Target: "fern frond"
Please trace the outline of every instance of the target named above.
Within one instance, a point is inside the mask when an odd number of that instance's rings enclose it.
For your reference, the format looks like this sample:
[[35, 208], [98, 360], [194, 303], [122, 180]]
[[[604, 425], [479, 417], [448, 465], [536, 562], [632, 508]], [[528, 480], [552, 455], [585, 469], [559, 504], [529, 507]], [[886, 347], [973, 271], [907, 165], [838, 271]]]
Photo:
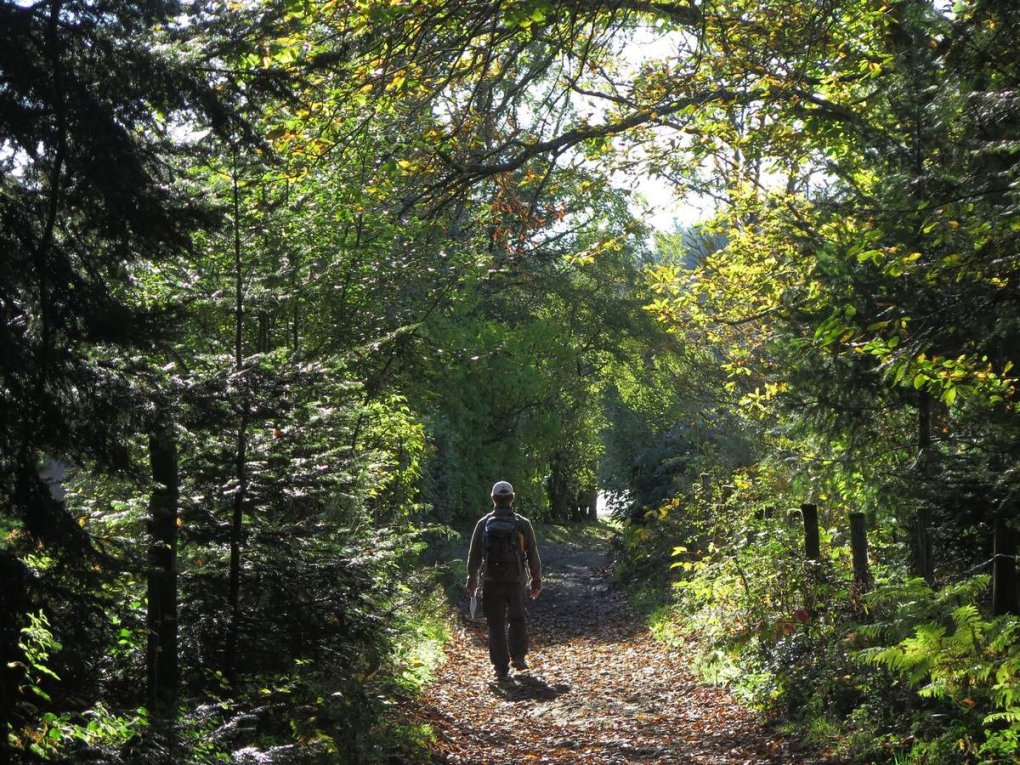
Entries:
[[990, 585], [991, 579], [990, 574], [982, 574], [949, 585], [937, 593], [938, 602], [947, 604], [953, 601], [971, 602], [978, 601]]
[[858, 636], [868, 639], [877, 639], [883, 636], [889, 625], [886, 623], [876, 623], [872, 624], [865, 624], [856, 626], [854, 630]]
[[996, 629], [989, 645], [990, 650], [998, 652], [1005, 650], [1020, 640], [1020, 617], [1010, 615], [993, 621], [996, 625]]
[[948, 690], [945, 681], [941, 680], [933, 680], [929, 683], [918, 690], [918, 695], [925, 698], [944, 699], [949, 696]]
[[962, 629], [967, 628], [972, 629], [976, 629], [984, 625], [985, 623], [976, 605], [969, 603], [958, 607], [953, 612], [953, 619], [958, 629]]
[[985, 725], [995, 722], [1006, 722], [1010, 724], [1015, 724], [1020, 723], [1020, 707], [1013, 707], [1004, 711], [994, 713], [987, 715], [982, 719]]

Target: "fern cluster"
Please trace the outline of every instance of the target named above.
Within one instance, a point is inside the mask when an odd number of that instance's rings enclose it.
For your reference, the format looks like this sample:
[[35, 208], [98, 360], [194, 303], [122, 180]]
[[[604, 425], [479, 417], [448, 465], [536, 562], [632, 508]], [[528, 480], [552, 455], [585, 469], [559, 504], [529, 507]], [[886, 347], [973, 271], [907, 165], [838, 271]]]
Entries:
[[923, 698], [950, 702], [961, 718], [985, 729], [985, 740], [978, 753], [990, 761], [1019, 754], [1018, 731], [1020, 727], [1020, 617], [1011, 615], [987, 618], [975, 604], [981, 592], [987, 591], [989, 576], [983, 575], [970, 578], [938, 591], [932, 590], [923, 580], [913, 579], [899, 585], [880, 588], [868, 598], [873, 612], [884, 617], [856, 629], [857, 637], [876, 644], [859, 651], [858, 656], [862, 664], [886, 669], [905, 682]]

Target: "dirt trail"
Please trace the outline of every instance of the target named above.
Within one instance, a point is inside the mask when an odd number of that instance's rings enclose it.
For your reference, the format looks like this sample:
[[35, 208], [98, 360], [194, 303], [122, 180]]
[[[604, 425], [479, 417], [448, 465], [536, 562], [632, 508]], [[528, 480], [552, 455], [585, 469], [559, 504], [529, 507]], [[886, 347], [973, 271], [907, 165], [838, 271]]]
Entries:
[[470, 620], [464, 603], [446, 663], [422, 702], [421, 714], [437, 733], [434, 761], [440, 763], [684, 763], [696, 764], [821, 763], [825, 760], [794, 751], [789, 742], [767, 731], [756, 718], [722, 690], [700, 684], [685, 666], [685, 657], [657, 643], [609, 580], [607, 556], [597, 551], [572, 549], [569, 545], [540, 545], [546, 574], [541, 598], [529, 605], [531, 647], [529, 672], [515, 674], [510, 682], [495, 683], [487, 655], [484, 619]]

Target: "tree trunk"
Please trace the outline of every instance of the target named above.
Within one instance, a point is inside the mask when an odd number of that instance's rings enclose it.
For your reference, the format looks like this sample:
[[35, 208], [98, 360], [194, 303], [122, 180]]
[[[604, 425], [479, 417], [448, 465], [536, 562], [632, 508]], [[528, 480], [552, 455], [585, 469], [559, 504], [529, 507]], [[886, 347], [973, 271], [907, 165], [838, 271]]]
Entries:
[[268, 353], [271, 347], [271, 316], [268, 310], [263, 309], [258, 312], [258, 342], [257, 347], [259, 353]]
[[1016, 557], [1018, 549], [1016, 533], [1009, 524], [1011, 514], [1004, 508], [998, 510], [995, 517], [994, 534], [994, 552], [992, 582], [992, 611], [994, 616], [1009, 614], [1020, 614]]
[[563, 522], [569, 520], [571, 513], [571, 495], [568, 478], [565, 471], [563, 458], [559, 455], [555, 455], [552, 460], [549, 490], [549, 496], [552, 520]]
[[703, 502], [707, 503], [711, 503], [711, 477], [709, 473], [702, 472], [700, 476]]
[[238, 429], [236, 453], [235, 476], [238, 484], [233, 499], [230, 541], [228, 600], [230, 615], [224, 661], [224, 672], [229, 679], [234, 677], [239, 636], [240, 603], [241, 542], [243, 531], [243, 516], [246, 488], [246, 434], [247, 424], [246, 417], [243, 413]]
[[593, 521], [597, 519], [596, 507], [597, 499], [597, 489], [590, 487], [586, 487], [579, 492], [577, 497], [578, 509], [578, 516], [577, 520], [582, 522]]
[[[923, 578], [930, 584], [934, 584], [934, 564], [932, 555], [931, 524], [931, 508], [923, 498], [915, 513], [912, 524], [913, 532], [914, 574]], [[929, 479], [931, 455], [931, 422], [932, 402], [928, 391], [921, 390], [918, 397], [917, 442], [918, 453], [917, 469], [923, 482]]]
[[244, 278], [241, 245], [238, 172], [236, 152], [233, 176], [233, 214], [235, 277], [235, 336], [234, 371], [239, 377], [241, 408], [237, 432], [235, 456], [235, 475], [236, 485], [233, 497], [232, 517], [230, 531], [230, 547], [228, 595], [230, 618], [227, 633], [224, 661], [224, 673], [229, 679], [234, 677], [239, 636], [240, 604], [240, 575], [241, 569], [240, 554], [247, 483], [246, 454], [248, 418], [248, 395], [242, 373], [244, 363], [243, 348], [244, 308]]
[[867, 592], [871, 585], [871, 580], [868, 557], [868, 546], [864, 513], [850, 513], [850, 541], [852, 557], [854, 581], [860, 592]]
[[801, 505], [801, 512], [804, 526], [805, 544], [805, 554], [808, 560], [820, 560], [820, 538], [817, 506], [810, 503], [805, 503]]
[[150, 544], [149, 551], [147, 631], [148, 635], [146, 659], [148, 705], [154, 719], [172, 719], [175, 715], [178, 685], [177, 618], [177, 565], [178, 473], [176, 445], [170, 427], [165, 427], [150, 435], [149, 451], [152, 475], [155, 485], [149, 503], [149, 522]]

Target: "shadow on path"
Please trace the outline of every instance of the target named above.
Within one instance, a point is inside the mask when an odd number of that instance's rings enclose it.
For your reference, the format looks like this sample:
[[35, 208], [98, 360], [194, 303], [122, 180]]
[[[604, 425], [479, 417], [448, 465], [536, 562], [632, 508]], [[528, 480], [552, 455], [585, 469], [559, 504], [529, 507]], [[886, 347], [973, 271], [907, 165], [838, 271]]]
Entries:
[[539, 677], [527, 673], [513, 676], [505, 681], [494, 680], [490, 682], [490, 688], [494, 695], [511, 702], [532, 700], [543, 701], [550, 701], [571, 690], [571, 686], [565, 683], [549, 684]]

